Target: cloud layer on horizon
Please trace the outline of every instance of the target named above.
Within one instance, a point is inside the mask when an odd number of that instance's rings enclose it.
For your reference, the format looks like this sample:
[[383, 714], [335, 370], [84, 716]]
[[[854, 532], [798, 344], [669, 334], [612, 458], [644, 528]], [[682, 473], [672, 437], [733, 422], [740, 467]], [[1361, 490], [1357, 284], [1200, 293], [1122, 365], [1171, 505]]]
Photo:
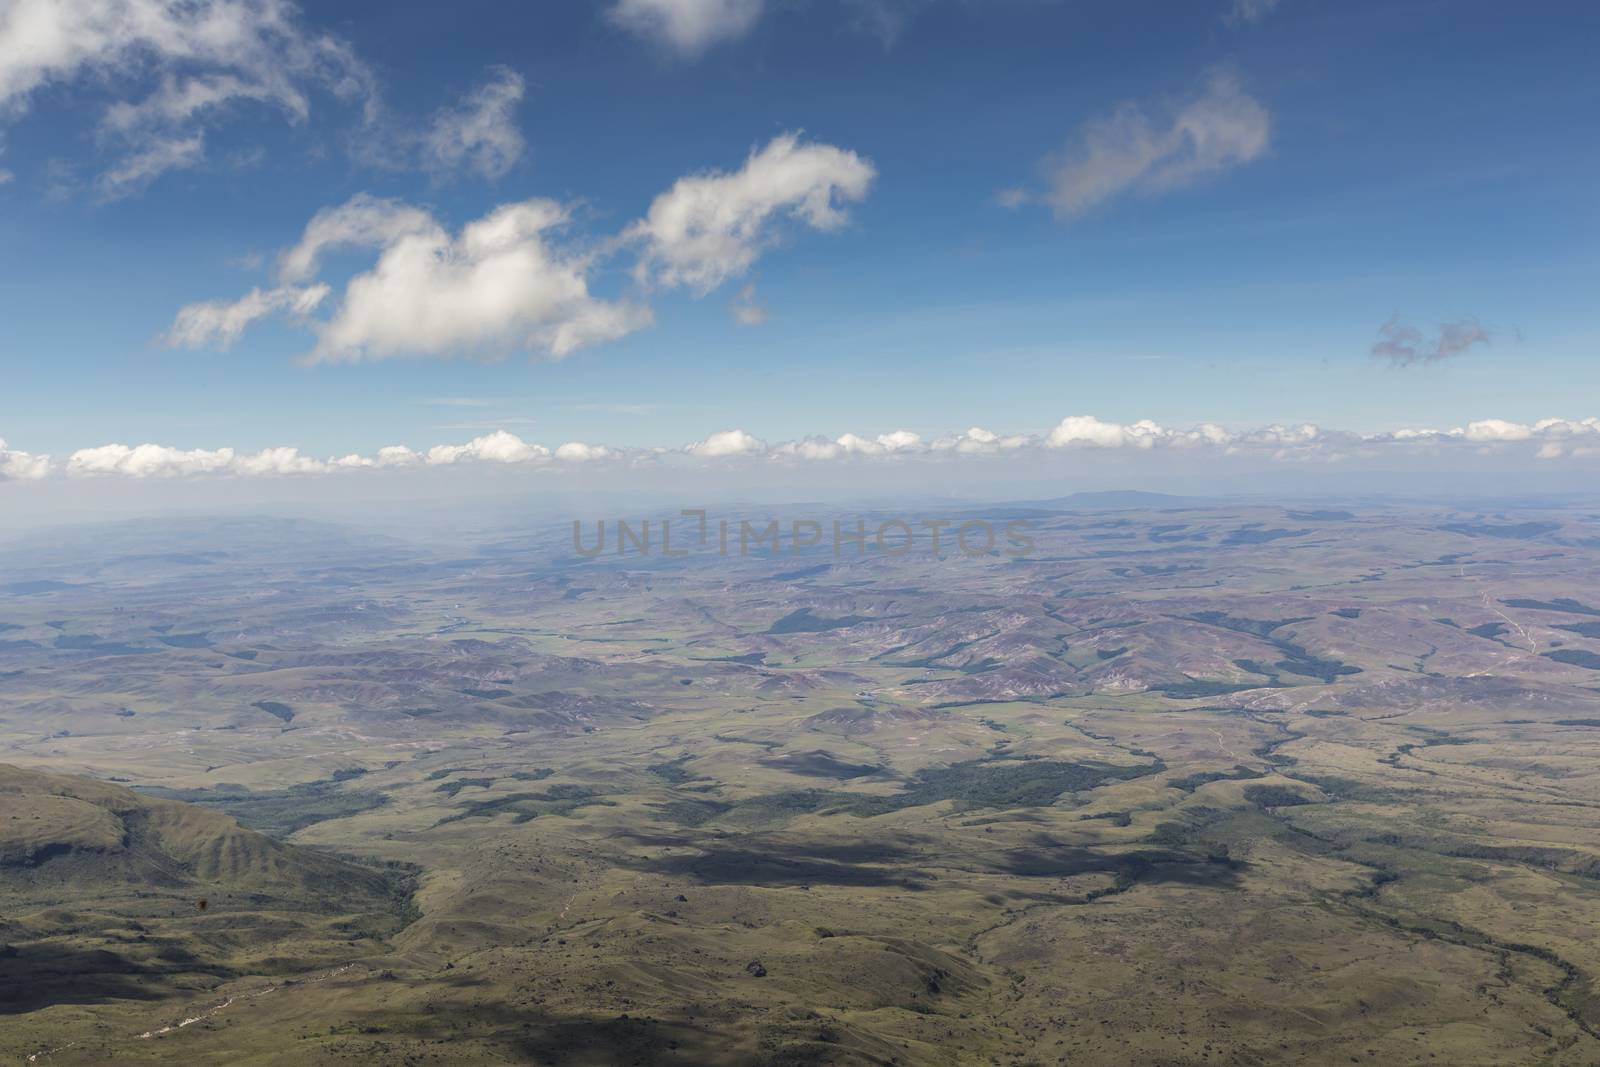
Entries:
[[1145, 420], [1122, 424], [1087, 415], [1067, 416], [1047, 431], [1003, 434], [980, 427], [928, 437], [904, 429], [871, 435], [812, 436], [772, 443], [736, 427], [678, 447], [629, 448], [570, 441], [550, 448], [501, 429], [458, 444], [442, 444], [422, 449], [391, 445], [369, 456], [356, 454], [320, 459], [288, 446], [247, 453], [233, 448], [185, 449], [150, 443], [134, 446], [115, 443], [76, 450], [58, 465], [48, 456], [11, 450], [0, 440], [0, 481], [36, 481], [52, 477], [120, 476], [138, 479], [207, 476], [327, 475], [350, 472], [448, 467], [477, 464], [546, 468], [597, 464], [702, 466], [708, 464], [940, 461], [965, 457], [1028, 460], [1054, 453], [1100, 454], [1164, 452], [1285, 462], [1330, 463], [1389, 455], [1401, 456], [1448, 450], [1468, 457], [1516, 450], [1530, 460], [1600, 459], [1600, 416], [1576, 420], [1550, 418], [1527, 424], [1490, 417], [1445, 430], [1411, 428], [1366, 435], [1305, 424], [1232, 430], [1210, 422], [1179, 430]]

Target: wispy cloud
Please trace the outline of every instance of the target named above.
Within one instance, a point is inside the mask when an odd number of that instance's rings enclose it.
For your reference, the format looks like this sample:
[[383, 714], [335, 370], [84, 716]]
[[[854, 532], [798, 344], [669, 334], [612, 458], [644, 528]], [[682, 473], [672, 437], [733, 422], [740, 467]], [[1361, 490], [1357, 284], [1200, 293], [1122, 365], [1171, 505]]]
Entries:
[[516, 163], [525, 150], [525, 141], [516, 123], [516, 111], [525, 94], [525, 80], [509, 68], [497, 67], [490, 70], [488, 80], [466, 96], [458, 105], [444, 109], [436, 114], [424, 139], [424, 166], [437, 172], [449, 172], [464, 167], [488, 178], [500, 178]]
[[10, 0], [0, 18], [0, 118], [14, 118], [26, 112], [35, 94], [53, 85], [87, 85], [113, 96], [96, 125], [96, 140], [115, 160], [93, 183], [102, 200], [132, 195], [167, 172], [198, 165], [205, 157], [204, 131], [227, 120], [244, 103], [277, 110], [291, 123], [304, 123], [318, 94], [363, 104], [366, 114], [376, 107], [375, 78], [344, 41], [309, 29], [289, 0], [190, 0]]
[[1379, 328], [1379, 338], [1371, 348], [1371, 354], [1395, 367], [1405, 367], [1419, 364], [1426, 365], [1448, 360], [1463, 354], [1478, 345], [1488, 345], [1491, 340], [1490, 332], [1475, 318], [1470, 316], [1451, 322], [1440, 324], [1437, 335], [1430, 339], [1425, 337], [1422, 331], [1394, 316]]
[[742, 286], [729, 306], [729, 313], [737, 324], [747, 327], [754, 327], [764, 325], [770, 317], [770, 312], [757, 298], [754, 284]]
[[843, 0], [851, 27], [878, 40], [885, 49], [893, 48], [912, 20], [932, 0]]
[[323, 283], [304, 287], [283, 286], [267, 290], [256, 288], [237, 300], [219, 300], [191, 304], [181, 309], [164, 339], [172, 346], [194, 348], [208, 347], [223, 350], [230, 348], [251, 324], [271, 314], [283, 312], [302, 320], [311, 314], [329, 295], [331, 288]]
[[1276, 9], [1281, 0], [1232, 0], [1232, 4], [1224, 18], [1229, 24], [1236, 25], [1260, 22]]
[[163, 137], [150, 140], [99, 175], [95, 182], [98, 198], [103, 201], [120, 199], [140, 191], [168, 171], [188, 168], [200, 161], [205, 154], [203, 133], [197, 132], [188, 136]]
[[1159, 194], [1189, 186], [1260, 158], [1268, 149], [1272, 122], [1265, 106], [1244, 91], [1235, 73], [1220, 69], [1209, 73], [1197, 95], [1164, 109], [1165, 117], [1153, 119], [1145, 106], [1128, 102], [1106, 116], [1089, 122], [1063, 152], [1045, 164], [1047, 184], [1043, 190], [1010, 189], [1000, 193], [1001, 203], [1012, 208], [1035, 200], [1047, 204], [1059, 219], [1071, 219], [1126, 193]]

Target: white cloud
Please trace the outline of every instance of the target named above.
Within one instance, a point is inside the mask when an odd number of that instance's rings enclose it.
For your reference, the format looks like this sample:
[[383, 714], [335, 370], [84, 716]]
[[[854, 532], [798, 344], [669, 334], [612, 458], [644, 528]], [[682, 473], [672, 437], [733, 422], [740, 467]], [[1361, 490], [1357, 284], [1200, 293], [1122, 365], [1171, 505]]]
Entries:
[[[108, 106], [101, 120], [101, 133], [129, 136], [154, 128], [185, 126], [202, 113], [240, 98], [270, 104], [273, 95], [267, 88], [231, 75], [203, 75], [180, 80], [169, 73], [163, 77], [158, 88], [150, 96], [138, 101], [118, 101]], [[283, 101], [292, 118], [303, 121], [310, 108], [303, 97]]]
[[722, 458], [746, 455], [767, 451], [764, 442], [740, 429], [733, 429], [712, 434], [703, 440], [687, 446], [684, 451], [693, 456], [701, 458]]
[[1166, 437], [1168, 433], [1155, 423], [1145, 420], [1128, 425], [1104, 422], [1092, 416], [1070, 416], [1063, 419], [1050, 433], [1046, 439], [1046, 444], [1053, 448], [1081, 447], [1108, 448], [1130, 447], [1148, 449]]
[[869, 438], [847, 432], [836, 439], [816, 436], [782, 444], [771, 450], [775, 458], [793, 458], [809, 460], [829, 460], [852, 456], [884, 456], [896, 453], [910, 453], [922, 450], [923, 444], [919, 435], [906, 431], [896, 431]]
[[[561, 358], [584, 346], [614, 339], [651, 323], [651, 311], [638, 304], [597, 300], [588, 290], [589, 260], [554, 247], [547, 238], [568, 221], [567, 209], [554, 201], [538, 199], [503, 205], [452, 236], [426, 211], [400, 203], [362, 195], [313, 217], [299, 242], [280, 257], [279, 276], [288, 284], [312, 278], [327, 250], [343, 247], [378, 247], [374, 266], [350, 279], [330, 318], [314, 323], [319, 339], [311, 358], [329, 361], [376, 359], [402, 355], [496, 354], [518, 348]], [[232, 341], [248, 323], [277, 310], [301, 315], [321, 304], [330, 290], [324, 284], [298, 289], [290, 285], [236, 301], [194, 305], [181, 310], [170, 335], [197, 344]]]
[[715, 44], [743, 36], [752, 29], [763, 13], [764, 0], [618, 0], [608, 9], [608, 17], [614, 25], [686, 56], [696, 56]]
[[203, 129], [225, 117], [239, 102], [275, 107], [294, 123], [310, 114], [312, 96], [317, 92], [374, 102], [372, 75], [341, 40], [306, 29], [289, 0], [11, 0], [0, 8], [0, 117], [24, 114], [36, 92], [51, 85], [88, 83], [115, 91], [140, 93], [153, 77], [157, 86], [145, 95], [116, 100], [105, 111], [99, 124], [99, 141], [121, 157], [96, 181], [102, 197], [128, 195], [168, 170], [195, 165], [204, 157]]
[[408, 447], [402, 446], [386, 446], [379, 450], [376, 460], [376, 465], [380, 467], [407, 467], [416, 465], [423, 462], [423, 458]]
[[291, 474], [312, 474], [325, 472], [327, 463], [302, 455], [296, 448], [280, 447], [267, 449], [259, 453], [237, 457], [234, 462], [235, 472], [242, 475]]
[[424, 139], [424, 158], [431, 170], [450, 170], [465, 166], [488, 178], [499, 178], [514, 165], [525, 149], [525, 141], [516, 124], [516, 110], [525, 95], [525, 82], [521, 76], [506, 67], [491, 68], [489, 80], [472, 92], [456, 107], [443, 110], [436, 115]]
[[435, 446], [426, 453], [426, 462], [431, 465], [449, 465], [467, 461], [483, 461], [510, 464], [543, 462], [550, 457], [550, 451], [542, 445], [530, 444], [513, 434], [503, 431], [496, 431], [459, 446]]
[[19, 480], [37, 480], [46, 477], [51, 469], [50, 457], [9, 449], [4, 439], [0, 439], [0, 481]]
[[1275, 424], [1260, 429], [1245, 431], [1231, 435], [1228, 443], [1235, 444], [1239, 443], [1276, 446], [1309, 444], [1324, 436], [1324, 430], [1312, 424], [1302, 424], [1298, 426], [1286, 426]]
[[[510, 465], [536, 469], [606, 462], [681, 464], [687, 459], [715, 462], [766, 458], [789, 462], [936, 462], [958, 456], [984, 462], [1041, 462], [1046, 454], [1069, 448], [1091, 453], [1122, 452], [1137, 455], [1168, 453], [1303, 463], [1339, 462], [1356, 456], [1374, 458], [1389, 452], [1404, 456], [1455, 454], [1464, 457], [1498, 454], [1525, 459], [1583, 461], [1600, 458], [1600, 418], [1572, 419], [1552, 418], [1526, 424], [1491, 418], [1445, 432], [1408, 428], [1366, 435], [1303, 424], [1228, 430], [1210, 422], [1179, 430], [1144, 420], [1121, 424], [1081, 415], [1067, 417], [1046, 433], [1002, 433], [978, 427], [929, 439], [905, 429], [877, 434], [814, 435], [772, 445], [741, 429], [724, 430], [681, 448], [617, 448], [571, 440], [553, 449], [501, 429], [459, 444], [440, 444], [420, 452], [403, 445], [387, 446], [373, 455], [351, 454], [322, 460], [286, 446], [248, 454], [229, 448], [184, 450], [150, 443], [136, 447], [114, 444], [72, 452], [63, 469], [69, 476], [116, 475], [139, 478], [334, 474], [453, 467], [477, 463]], [[44, 479], [54, 470], [48, 457], [13, 451], [0, 442], [0, 479]]]
[[[597, 299], [588, 288], [594, 257], [558, 248], [551, 237], [569, 222], [569, 209], [553, 200], [533, 199], [501, 206], [452, 235], [427, 209], [360, 193], [343, 204], [316, 212], [297, 242], [278, 256], [279, 288], [253, 291], [239, 300], [202, 302], [181, 309], [167, 337], [177, 344], [228, 346], [252, 323], [277, 312], [305, 319], [333, 293], [325, 284], [310, 285], [328, 252], [352, 248], [377, 250], [372, 267], [351, 277], [327, 318], [310, 322], [318, 336], [312, 361], [350, 361], [406, 355], [498, 355], [517, 348], [558, 358], [646, 327], [654, 320], [650, 307], [631, 301]], [[788, 218], [822, 231], [844, 224], [843, 203], [863, 199], [876, 175], [872, 165], [853, 153], [829, 145], [805, 144], [790, 133], [753, 152], [739, 171], [687, 176], [654, 200], [646, 217], [630, 225], [617, 246], [639, 247], [635, 276], [640, 282], [691, 287], [702, 294], [750, 268], [763, 251], [780, 238], [780, 223]], [[742, 325], [758, 325], [768, 318], [751, 285], [743, 288], [729, 309]], [[490, 143], [476, 136], [452, 142], [457, 145]]]
[[243, 297], [233, 301], [218, 300], [191, 304], [180, 309], [166, 336], [168, 344], [191, 348], [210, 347], [227, 350], [250, 324], [270, 314], [283, 311], [302, 318], [315, 310], [332, 291], [324, 283], [307, 287], [285, 286], [269, 290], [253, 289]]
[[589, 462], [609, 458], [617, 455], [615, 451], [604, 446], [596, 446], [574, 441], [565, 443], [559, 446], [554, 453], [556, 459], [567, 462]]
[[165, 478], [213, 474], [228, 474], [248, 476], [325, 473], [330, 464], [302, 455], [297, 449], [285, 447], [267, 449], [255, 454], [239, 454], [233, 448], [184, 450], [153, 444], [130, 447], [119, 443], [75, 451], [67, 461], [67, 473], [71, 476], [122, 475], [137, 478]]
[[141, 148], [123, 157], [121, 161], [99, 175], [95, 185], [101, 200], [114, 200], [139, 192], [167, 171], [188, 168], [204, 157], [204, 140], [202, 132], [187, 136], [163, 137], [150, 140]]
[[876, 175], [873, 165], [853, 152], [822, 144], [802, 144], [797, 133], [775, 137], [768, 145], [752, 153], [737, 172], [714, 172], [684, 177], [653, 201], [646, 217], [632, 225], [624, 236], [644, 246], [637, 274], [640, 280], [667, 286], [686, 286], [702, 294], [747, 271], [765, 249], [778, 239], [778, 222], [791, 217], [817, 230], [835, 230], [847, 220], [840, 204], [864, 199]]
[[[1257, 159], [1267, 151], [1271, 122], [1266, 108], [1242, 90], [1234, 74], [1214, 70], [1207, 78], [1200, 94], [1174, 108], [1164, 121], [1153, 121], [1139, 105], [1126, 103], [1108, 116], [1086, 124], [1077, 142], [1047, 165], [1048, 188], [1038, 195], [1061, 218], [1072, 218], [1126, 192], [1155, 193], [1177, 189]], [[1002, 202], [1014, 206], [1026, 195], [1014, 190], [1002, 194]]]
[[836, 459], [845, 454], [843, 447], [834, 441], [822, 436], [812, 436], [796, 441], [782, 443], [771, 452], [775, 459], [829, 460]]
[[850, 432], [839, 437], [835, 443], [844, 454], [873, 456], [916, 451], [922, 447], [922, 441], [919, 435], [909, 431], [899, 430], [866, 438]]
[[936, 452], [952, 452], [963, 455], [981, 455], [1014, 450], [1035, 443], [1033, 438], [1025, 434], [1002, 435], [982, 427], [974, 426], [962, 433], [946, 435], [936, 439], [929, 447]]
[[279, 257], [278, 270], [280, 279], [287, 283], [301, 282], [316, 275], [324, 252], [344, 248], [381, 248], [409, 234], [443, 235], [443, 230], [427, 211], [390, 199], [380, 199], [363, 193], [338, 206], [319, 210], [307, 224], [299, 242]]
[[911, 451], [921, 447], [921, 437], [910, 431], [900, 430], [877, 436], [875, 440], [886, 452], [894, 452]]
[[729, 305], [729, 313], [737, 324], [746, 327], [757, 327], [765, 324], [770, 316], [769, 310], [758, 301], [753, 283], [752, 284], [743, 286]]
[[447, 354], [517, 348], [563, 357], [584, 346], [618, 338], [650, 323], [651, 313], [639, 305], [601, 301], [589, 294], [585, 260], [561, 254], [546, 241], [547, 234], [567, 221], [566, 209], [553, 201], [536, 199], [503, 206], [467, 225], [455, 239], [438, 229], [401, 236], [384, 247], [374, 268], [351, 279], [334, 317], [320, 329], [315, 359], [352, 360], [408, 354]]
[[230, 467], [235, 457], [235, 451], [229, 447], [216, 450], [182, 450], [154, 444], [131, 447], [119, 443], [75, 451], [67, 460], [67, 474], [75, 476], [117, 474], [140, 478], [216, 473]]
[[1529, 440], [1534, 434], [1534, 429], [1529, 426], [1496, 418], [1470, 422], [1464, 430], [1453, 431], [1454, 435], [1463, 436], [1466, 440], [1474, 442], [1508, 442]]
[[1544, 435], [1561, 437], [1600, 434], [1600, 418], [1591, 417], [1583, 420], [1570, 420], [1559, 418], [1541, 419], [1534, 423], [1532, 428], [1535, 433]]
[[380, 449], [375, 457], [368, 457], [357, 454], [351, 454], [330, 460], [328, 465], [333, 468], [348, 469], [374, 469], [414, 467], [425, 462], [424, 457], [405, 446], [387, 446]]

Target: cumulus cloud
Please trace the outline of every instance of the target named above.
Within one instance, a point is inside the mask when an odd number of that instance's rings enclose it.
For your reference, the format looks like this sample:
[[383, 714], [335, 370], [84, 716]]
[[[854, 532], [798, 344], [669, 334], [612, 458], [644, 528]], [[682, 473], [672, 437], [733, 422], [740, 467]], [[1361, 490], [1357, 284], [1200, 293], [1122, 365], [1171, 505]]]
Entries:
[[1093, 416], [1068, 416], [1052, 429], [1046, 439], [1046, 444], [1053, 448], [1081, 447], [1110, 448], [1132, 447], [1137, 448], [1152, 448], [1165, 432], [1155, 423], [1145, 420], [1126, 426], [1102, 421]]
[[932, 452], [950, 452], [962, 455], [982, 455], [1015, 450], [1037, 443], [1035, 438], [1026, 434], [1003, 435], [975, 425], [962, 433], [944, 435], [934, 440], [929, 447]]
[[1508, 442], [1529, 440], [1535, 432], [1530, 426], [1496, 418], [1470, 422], [1464, 430], [1453, 431], [1454, 435], [1461, 436], [1471, 442]]
[[1532, 434], [1544, 440], [1535, 457], [1541, 460], [1551, 460], [1566, 456], [1581, 459], [1600, 457], [1600, 418], [1591, 417], [1583, 420], [1549, 419], [1538, 420], [1531, 428]]
[[1535, 433], [1560, 437], [1600, 434], [1600, 418], [1592, 417], [1580, 420], [1570, 420], [1559, 418], [1549, 418], [1540, 420], [1533, 424], [1532, 429]]
[[829, 145], [802, 142], [796, 132], [775, 137], [767, 146], [752, 152], [738, 172], [712, 172], [684, 177], [653, 201], [645, 218], [630, 226], [624, 237], [643, 246], [637, 274], [640, 280], [666, 286], [684, 286], [702, 294], [747, 271], [763, 251], [779, 238], [779, 223], [789, 218], [821, 231], [839, 228], [847, 219], [841, 204], [864, 200], [877, 173], [872, 164], [855, 153]]
[[341, 469], [378, 469], [415, 467], [425, 462], [425, 458], [408, 447], [396, 445], [380, 448], [374, 457], [369, 457], [358, 454], [351, 454], [328, 461], [331, 468]]
[[740, 429], [733, 429], [712, 434], [705, 439], [687, 446], [684, 451], [695, 457], [713, 459], [747, 455], [766, 451], [766, 443]]
[[1487, 345], [1491, 339], [1489, 331], [1473, 316], [1441, 324], [1435, 337], [1430, 340], [1417, 328], [1393, 316], [1379, 328], [1379, 338], [1371, 347], [1371, 354], [1395, 367], [1432, 364], [1453, 358], [1480, 344]]
[[154, 444], [134, 446], [113, 444], [76, 451], [69, 456], [66, 469], [69, 476], [121, 475], [136, 478], [167, 478], [214, 474], [231, 474], [245, 476], [306, 474], [320, 474], [330, 469], [328, 464], [301, 454], [297, 449], [289, 447], [270, 448], [254, 454], [241, 454], [230, 448], [185, 450]]
[[258, 453], [238, 456], [234, 461], [235, 470], [241, 475], [292, 474], [313, 474], [325, 472], [327, 464], [321, 461], [301, 454], [297, 449], [289, 447], [279, 447], [264, 450]]
[[557, 447], [554, 453], [556, 459], [567, 462], [590, 462], [606, 459], [616, 455], [615, 451], [604, 446], [591, 445], [575, 441], [565, 443]]
[[279, 310], [303, 316], [330, 294], [327, 285], [292, 286], [315, 275], [326, 251], [342, 247], [378, 248], [375, 264], [349, 280], [330, 318], [317, 321], [313, 360], [344, 361], [410, 355], [498, 354], [517, 348], [560, 358], [584, 346], [614, 339], [651, 323], [650, 309], [628, 302], [610, 302], [593, 297], [588, 288], [589, 259], [562, 251], [549, 238], [568, 221], [567, 208], [551, 200], [535, 199], [504, 205], [465, 227], [454, 237], [425, 210], [363, 195], [313, 216], [300, 241], [280, 258], [279, 273], [286, 286], [237, 301], [195, 305], [181, 309], [169, 335], [183, 343], [202, 344], [233, 340], [248, 323]]
[[617, 0], [606, 13], [609, 20], [619, 28], [649, 40], [686, 57], [697, 56], [715, 44], [742, 37], [752, 29], [763, 13], [765, 0]]
[[884, 456], [900, 453], [913, 453], [923, 449], [922, 437], [909, 431], [900, 430], [868, 437], [847, 433], [835, 439], [815, 436], [781, 444], [772, 450], [774, 458], [814, 460], [828, 460], [851, 456]]
[[98, 125], [97, 140], [119, 158], [95, 182], [102, 198], [130, 195], [167, 171], [193, 166], [204, 158], [203, 130], [229, 116], [241, 103], [274, 107], [293, 123], [305, 121], [318, 92], [375, 106], [374, 78], [343, 41], [307, 29], [296, 6], [286, 0], [12, 0], [0, 8], [0, 118], [23, 115], [37, 92], [53, 85], [92, 83], [123, 94], [105, 110]]
[[286, 312], [301, 318], [310, 315], [332, 291], [325, 283], [305, 287], [285, 286], [267, 290], [256, 288], [243, 297], [233, 301], [220, 300], [196, 303], [181, 308], [166, 336], [167, 343], [175, 346], [193, 348], [210, 347], [225, 350], [233, 344], [250, 324], [272, 313]]
[[28, 481], [41, 479], [50, 473], [51, 465], [49, 456], [9, 449], [4, 439], [0, 439], [0, 481]]
[[335, 360], [519, 348], [561, 358], [584, 346], [618, 338], [650, 323], [652, 317], [647, 308], [624, 302], [612, 303], [592, 297], [587, 282], [588, 262], [562, 253], [548, 242], [548, 235], [567, 221], [567, 209], [554, 201], [534, 199], [501, 207], [465, 227], [456, 239], [437, 231], [402, 236], [385, 247], [373, 269], [352, 279], [332, 320], [321, 329], [315, 358]]
[[382, 447], [378, 452], [376, 458], [376, 465], [380, 467], [407, 467], [416, 465], [422, 462], [422, 457], [408, 447], [398, 445]]
[[300, 282], [316, 275], [324, 252], [345, 248], [381, 248], [411, 234], [443, 236], [443, 230], [428, 211], [391, 199], [381, 199], [362, 193], [339, 206], [319, 210], [307, 224], [298, 243], [281, 254], [278, 265], [279, 278], [286, 283]]
[[213, 473], [226, 469], [236, 456], [232, 448], [212, 450], [183, 450], [155, 444], [147, 444], [131, 447], [120, 443], [77, 450], [68, 457], [67, 474], [75, 476], [119, 474], [138, 478]]
[[442, 171], [466, 167], [487, 178], [497, 178], [505, 174], [521, 156], [526, 143], [516, 124], [516, 111], [525, 94], [525, 79], [508, 67], [491, 68], [489, 79], [471, 93], [457, 106], [443, 110], [436, 115], [424, 139], [424, 159], [430, 169]]
[[1002, 203], [1012, 207], [1036, 198], [1049, 205], [1059, 219], [1073, 218], [1127, 192], [1154, 194], [1181, 188], [1260, 158], [1269, 147], [1271, 120], [1266, 108], [1242, 89], [1236, 76], [1223, 69], [1210, 73], [1198, 94], [1171, 108], [1163, 119], [1152, 119], [1142, 106], [1127, 102], [1109, 115], [1086, 124], [1075, 143], [1046, 165], [1048, 188], [1037, 194], [1012, 189], [1001, 194]]
[[496, 431], [458, 446], [435, 446], [426, 453], [426, 462], [435, 465], [446, 465], [470, 461], [484, 461], [507, 464], [542, 462], [550, 457], [550, 450], [541, 445], [530, 444], [515, 435], [505, 431]]
[[[560, 359], [582, 347], [618, 338], [652, 324], [654, 314], [644, 303], [595, 297], [588, 286], [596, 257], [560, 246], [555, 239], [569, 222], [569, 208], [550, 199], [534, 199], [502, 205], [452, 235], [426, 208], [360, 193], [341, 205], [320, 210], [308, 222], [299, 240], [277, 257], [278, 288], [254, 290], [240, 299], [194, 303], [181, 309], [166, 336], [173, 343], [194, 347], [230, 345], [252, 323], [279, 312], [309, 324], [317, 334], [312, 361], [347, 361], [407, 355], [498, 355], [515, 348]], [[653, 201], [646, 217], [629, 226], [606, 250], [638, 249], [635, 279], [646, 284], [689, 287], [701, 296], [748, 269], [781, 235], [783, 221], [792, 220], [822, 231], [844, 223], [843, 203], [862, 200], [876, 175], [872, 165], [854, 153], [787, 134], [752, 152], [740, 171], [685, 176]], [[373, 265], [350, 279], [336, 301], [328, 284], [312, 284], [329, 253], [347, 249], [376, 250]], [[730, 313], [740, 325], [759, 326], [769, 316], [750, 285], [730, 303]], [[473, 134], [449, 142], [467, 155], [483, 147], [490, 161], [507, 161], [493, 136]], [[327, 318], [309, 318], [326, 304], [333, 308]]]

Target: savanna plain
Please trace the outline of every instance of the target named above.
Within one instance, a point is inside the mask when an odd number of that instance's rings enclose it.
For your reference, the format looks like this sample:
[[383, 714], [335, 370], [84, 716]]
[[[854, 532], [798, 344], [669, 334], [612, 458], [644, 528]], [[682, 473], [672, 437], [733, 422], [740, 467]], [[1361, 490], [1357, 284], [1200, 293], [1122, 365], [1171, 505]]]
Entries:
[[140, 521], [69, 527], [0, 540], [0, 1057], [15, 1063], [733, 1065], [1597, 1064], [1600, 1052], [1600, 510], [1571, 504], [1276, 506], [1109, 494], [971, 511], [988, 522], [1027, 521], [1034, 545], [1024, 557], [831, 546], [677, 556], [574, 552], [571, 522], [483, 530], [447, 541], [281, 517]]

